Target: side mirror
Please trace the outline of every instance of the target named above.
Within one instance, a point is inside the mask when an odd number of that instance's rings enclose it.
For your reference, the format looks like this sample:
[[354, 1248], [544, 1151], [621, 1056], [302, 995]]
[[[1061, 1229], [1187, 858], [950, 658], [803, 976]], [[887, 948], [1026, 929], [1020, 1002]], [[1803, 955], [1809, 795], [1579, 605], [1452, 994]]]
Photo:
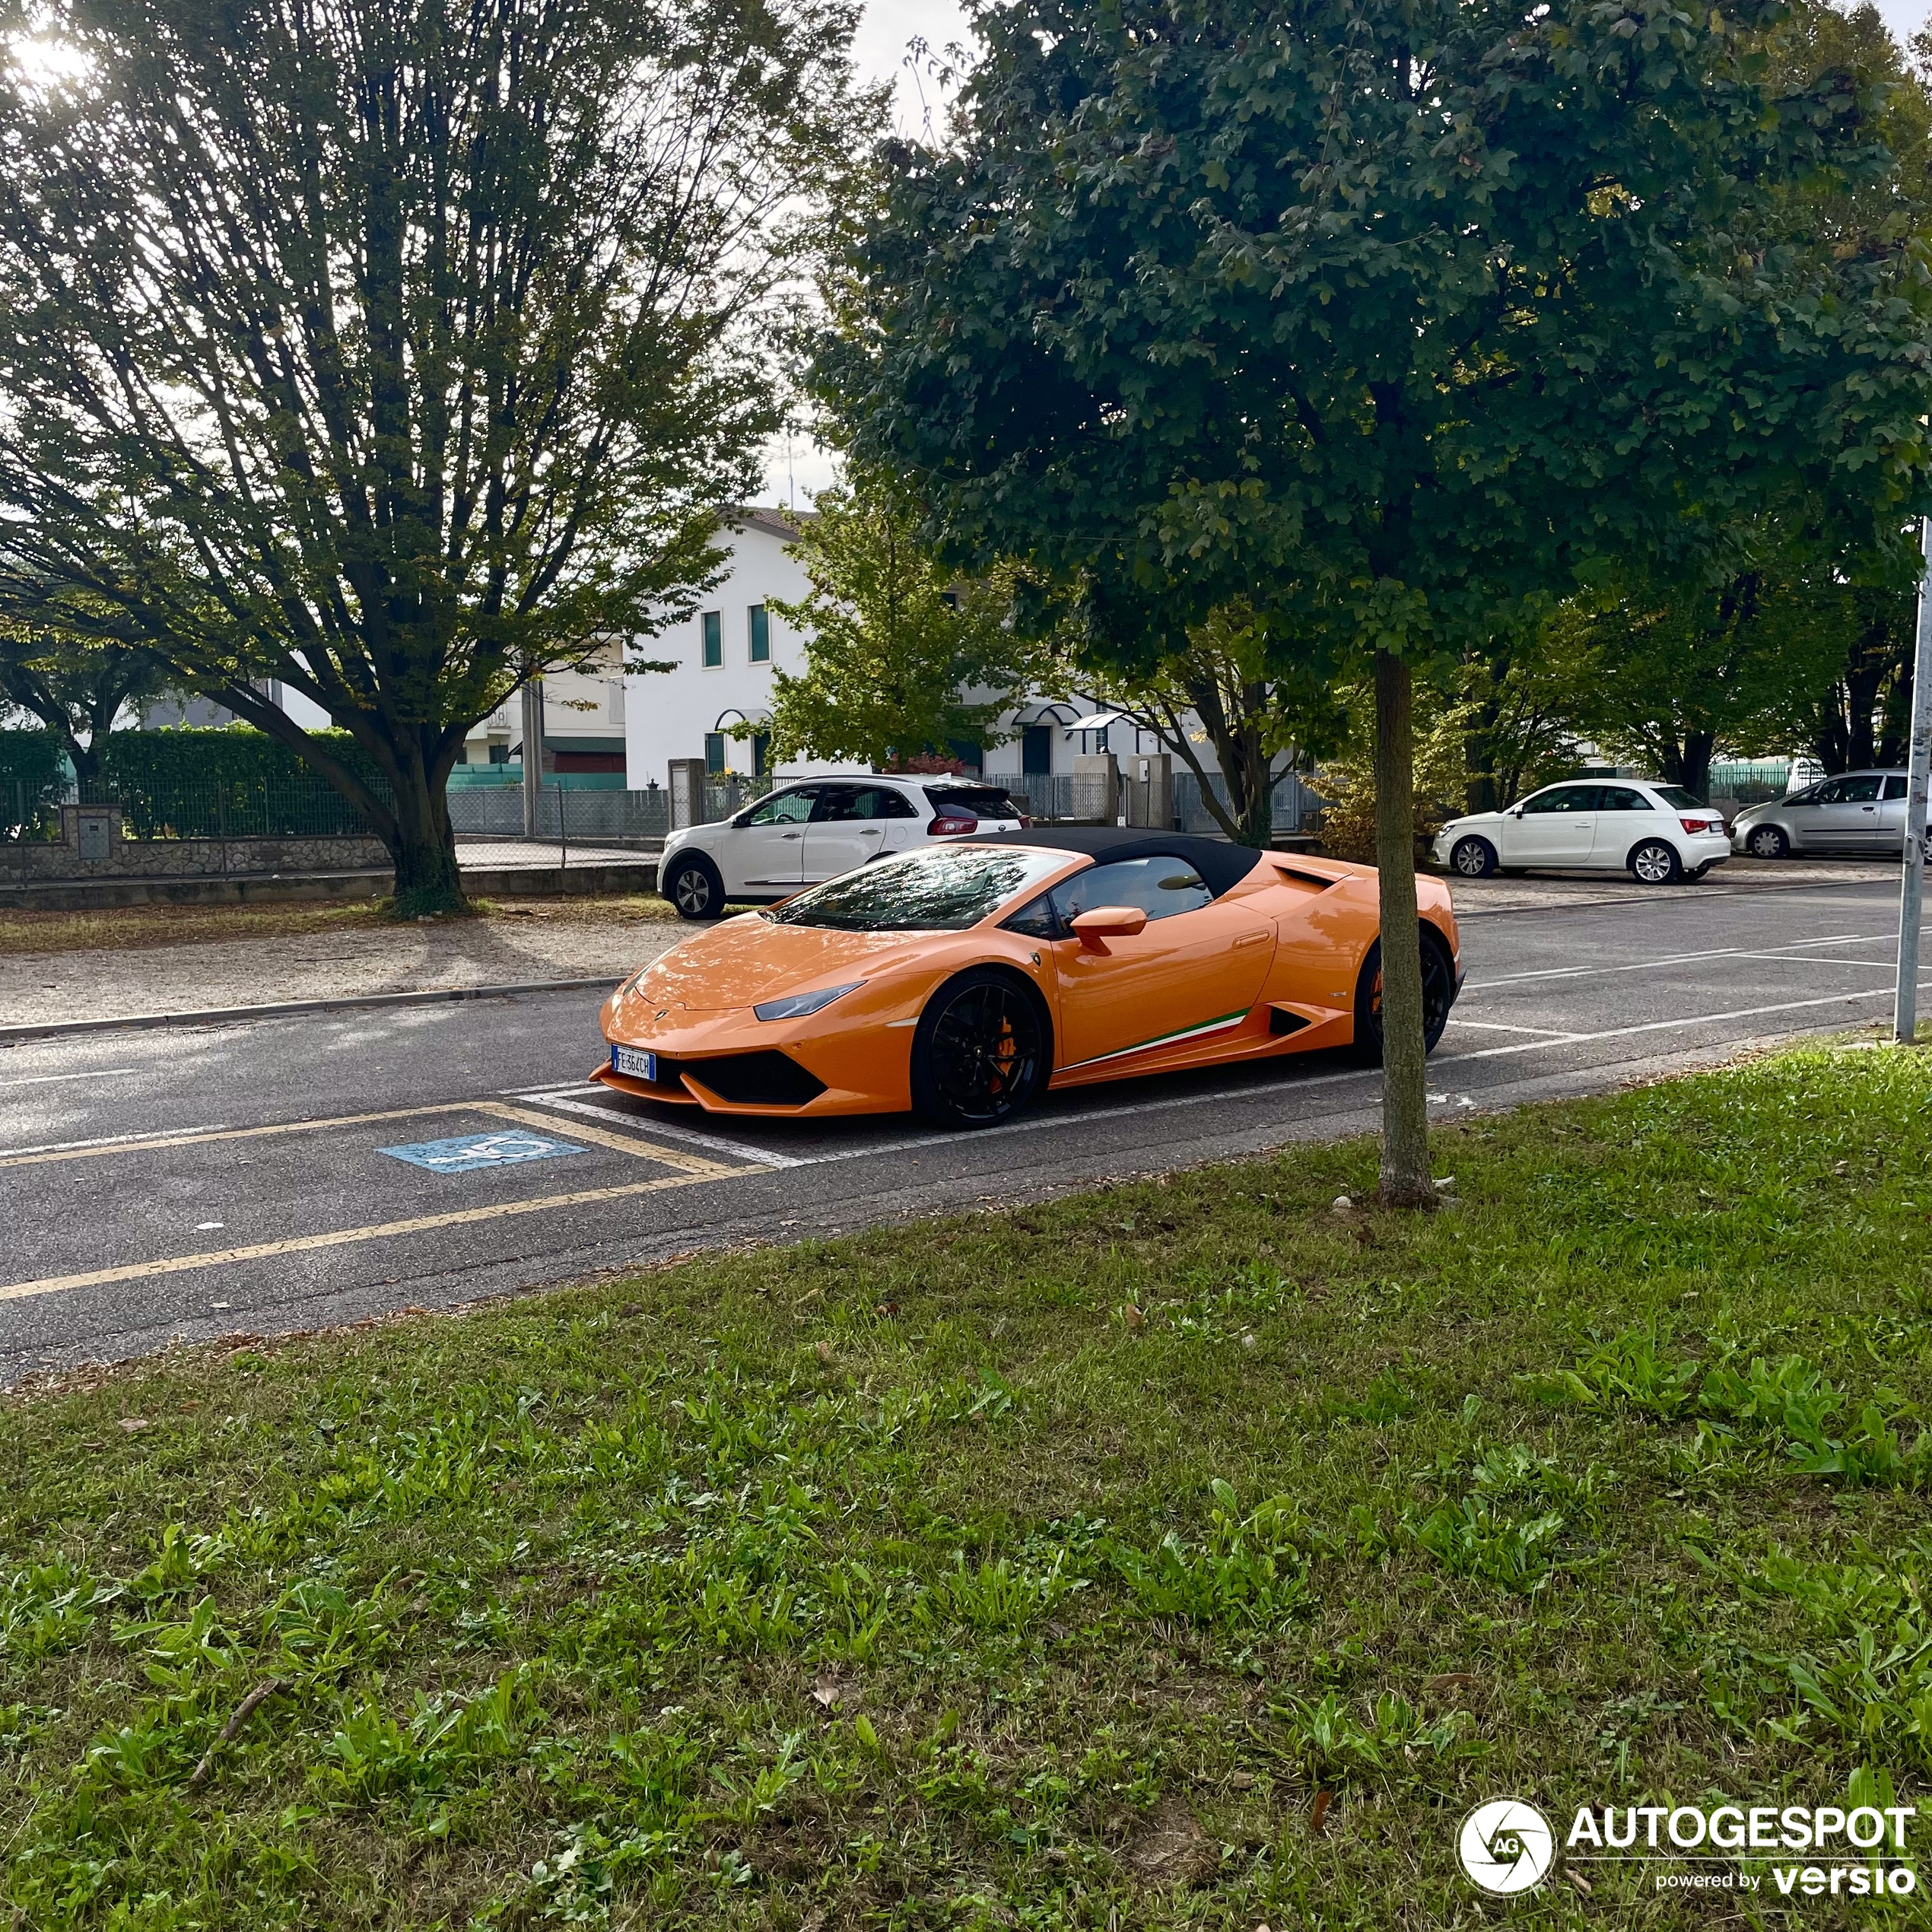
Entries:
[[1084, 947], [1098, 952], [1105, 952], [1104, 939], [1114, 936], [1133, 936], [1142, 932], [1149, 922], [1144, 909], [1117, 906], [1095, 908], [1076, 916], [1072, 922], [1072, 931]]

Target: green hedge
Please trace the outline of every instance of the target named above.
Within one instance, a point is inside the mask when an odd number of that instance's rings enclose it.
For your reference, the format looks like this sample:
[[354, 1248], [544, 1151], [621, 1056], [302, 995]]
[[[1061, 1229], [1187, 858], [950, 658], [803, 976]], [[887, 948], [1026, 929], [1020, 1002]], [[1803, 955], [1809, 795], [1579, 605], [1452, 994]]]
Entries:
[[36, 829], [51, 819], [65, 790], [67, 776], [59, 739], [43, 726], [29, 729], [0, 729], [0, 837], [15, 839], [33, 835]]
[[[289, 748], [253, 727], [239, 725], [218, 728], [183, 728], [116, 733], [103, 750], [103, 794], [120, 803], [126, 835], [140, 838], [342, 835], [365, 830], [360, 815], [345, 799]], [[344, 765], [385, 797], [388, 788], [371, 761], [346, 732], [331, 731], [315, 735]]]

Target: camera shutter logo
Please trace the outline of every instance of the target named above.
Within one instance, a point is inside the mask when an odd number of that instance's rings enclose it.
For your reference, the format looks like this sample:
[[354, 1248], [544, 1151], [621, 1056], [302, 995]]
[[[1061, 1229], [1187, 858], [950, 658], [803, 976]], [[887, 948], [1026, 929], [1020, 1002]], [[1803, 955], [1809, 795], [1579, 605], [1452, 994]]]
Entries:
[[1493, 1894], [1508, 1895], [1528, 1890], [1543, 1881], [1554, 1861], [1555, 1848], [1553, 1829], [1540, 1812], [1522, 1800], [1506, 1797], [1490, 1800], [1476, 1808], [1463, 1822], [1457, 1840], [1457, 1855], [1466, 1875], [1479, 1888]]

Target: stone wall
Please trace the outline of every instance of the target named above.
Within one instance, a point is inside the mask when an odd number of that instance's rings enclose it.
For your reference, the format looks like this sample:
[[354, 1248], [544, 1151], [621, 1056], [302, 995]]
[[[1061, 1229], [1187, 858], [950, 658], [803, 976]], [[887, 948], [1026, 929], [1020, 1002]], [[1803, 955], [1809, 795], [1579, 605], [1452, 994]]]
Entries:
[[381, 841], [367, 836], [237, 837], [228, 839], [130, 840], [122, 837], [118, 809], [68, 805], [62, 808], [62, 839], [0, 847], [0, 888], [57, 879], [66, 880], [271, 876], [279, 874], [361, 871], [386, 867], [390, 862]]

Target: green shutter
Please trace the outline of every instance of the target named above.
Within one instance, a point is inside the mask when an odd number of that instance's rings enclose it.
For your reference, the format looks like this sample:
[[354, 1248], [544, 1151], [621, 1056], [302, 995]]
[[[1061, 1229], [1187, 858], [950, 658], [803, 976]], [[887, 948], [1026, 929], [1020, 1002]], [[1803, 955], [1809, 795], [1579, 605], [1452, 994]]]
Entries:
[[704, 668], [716, 668], [721, 666], [723, 659], [722, 642], [722, 613], [708, 611], [702, 615], [702, 662]]
[[749, 606], [748, 612], [749, 659], [753, 663], [768, 662], [770, 656], [770, 637], [768, 613], [765, 605], [760, 604]]
[[711, 775], [720, 774], [726, 770], [726, 738], [722, 732], [708, 732], [704, 736], [704, 752], [707, 774]]

